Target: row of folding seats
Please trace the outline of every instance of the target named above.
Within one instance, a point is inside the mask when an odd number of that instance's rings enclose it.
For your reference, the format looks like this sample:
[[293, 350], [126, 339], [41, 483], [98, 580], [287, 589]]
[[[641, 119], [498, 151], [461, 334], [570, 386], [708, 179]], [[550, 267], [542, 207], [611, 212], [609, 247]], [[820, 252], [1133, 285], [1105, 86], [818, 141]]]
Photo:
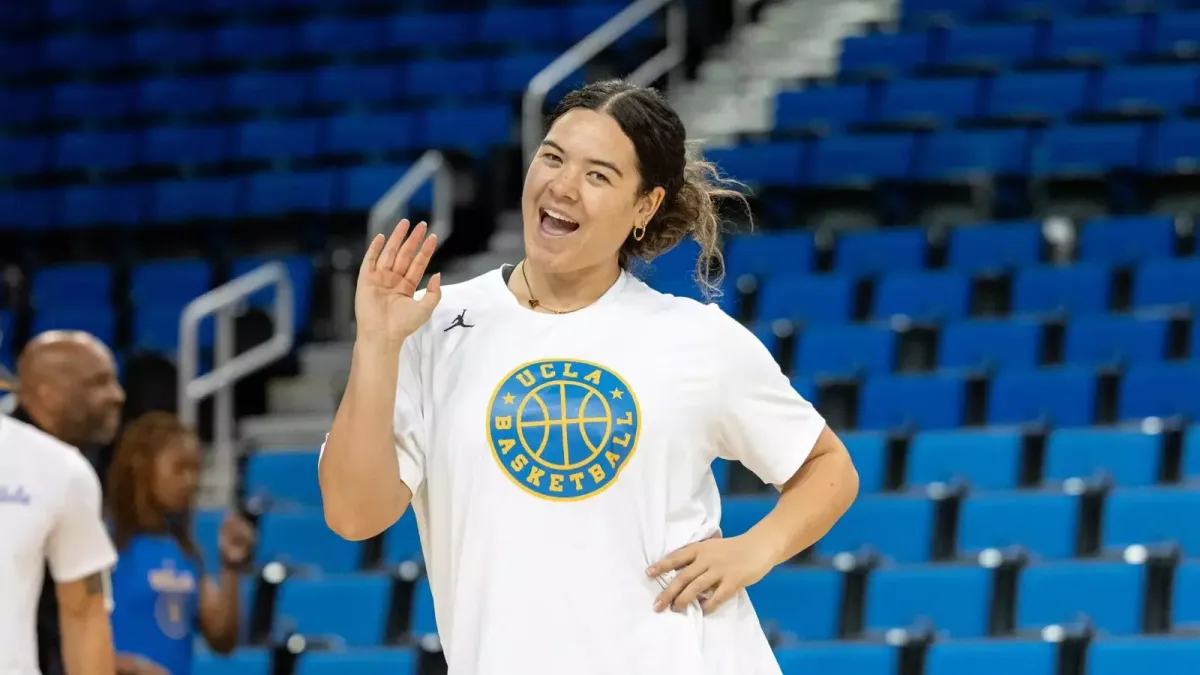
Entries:
[[[1162, 433], [1120, 428], [1063, 428], [1047, 433], [1042, 466], [1026, 467], [1024, 435], [1012, 429], [927, 431], [915, 434], [908, 443], [903, 460], [903, 490], [915, 490], [938, 484], [967, 487], [975, 493], [1018, 489], [1024, 472], [1036, 469], [1044, 484], [1053, 485], [1075, 478], [1127, 487], [1147, 487], [1157, 484], [1164, 472], [1165, 437]], [[248, 457], [243, 475], [243, 497], [275, 510], [316, 509], [322, 504], [317, 475], [318, 453], [314, 450], [294, 449], [258, 452]], [[874, 494], [886, 489], [893, 448], [886, 434], [842, 433], [842, 437], [858, 469], [862, 494]], [[1179, 470], [1182, 481], [1200, 484], [1200, 427], [1191, 427], [1183, 436]], [[416, 541], [391, 541], [392, 537], [416, 536], [408, 515], [397, 529], [408, 534], [389, 533], [384, 558], [395, 563], [417, 553]], [[714, 477], [723, 494], [730, 490], [731, 463], [720, 459], [713, 466]], [[983, 502], [973, 502], [969, 508], [987, 510]]]
[[[105, 225], [134, 226], [146, 224], [164, 225], [200, 220], [233, 220], [239, 218], [266, 218], [298, 213], [324, 214], [350, 211], [367, 212], [405, 173], [409, 166], [402, 164], [384, 164], [345, 169], [250, 174], [245, 176], [164, 181], [148, 184], [136, 183], [0, 192], [0, 229], [65, 229]], [[418, 208], [431, 204], [431, 188], [426, 187], [416, 194], [409, 204]]]
[[[404, 63], [355, 66], [337, 66], [305, 71], [247, 71], [225, 76], [193, 76], [154, 78], [132, 83], [69, 82], [46, 88], [10, 89], [4, 93], [20, 104], [13, 110], [5, 112], [0, 123], [19, 123], [54, 120], [68, 124], [83, 121], [115, 121], [153, 122], [164, 116], [230, 115], [269, 110], [275, 115], [311, 108], [340, 110], [348, 106], [410, 106], [429, 97], [459, 100], [484, 99], [508, 99], [524, 91], [532, 78], [557, 56], [552, 53], [540, 52], [485, 59], [425, 60]], [[577, 75], [560, 86], [569, 87], [582, 82]], [[79, 109], [86, 102], [94, 109]], [[437, 115], [453, 111], [437, 110]]]
[[[925, 656], [924, 675], [1010, 675], [1017, 672], [1026, 675], [1056, 675], [1058, 651], [1055, 643], [1033, 640], [963, 640], [932, 644]], [[1081, 675], [1121, 675], [1132, 672], [1187, 673], [1200, 658], [1200, 640], [1170, 637], [1104, 638], [1090, 644], [1087, 653], [1087, 666]], [[851, 672], [861, 675], [894, 675], [900, 662], [900, 650], [884, 644], [826, 642], [776, 648], [775, 653], [784, 675], [805, 675], [818, 672]], [[305, 653], [297, 660], [295, 675], [340, 675], [351, 670], [357, 675], [416, 675], [416, 658], [410, 649], [388, 648]], [[203, 651], [197, 655], [193, 671], [194, 675], [269, 675], [271, 666], [269, 654], [261, 649], [241, 649], [230, 657], [219, 657]]]
[[944, 132], [933, 134], [896, 133], [861, 135], [837, 135], [806, 141], [775, 141], [712, 149], [706, 154], [726, 172], [751, 185], [790, 188], [869, 187], [879, 182], [905, 182], [928, 183], [960, 182], [1001, 175], [1030, 176], [1040, 179], [1088, 177], [1119, 170], [1164, 175], [1187, 173], [1200, 158], [1200, 121], [1178, 120], [1160, 124], [1116, 123], [1053, 127], [1043, 130], [1008, 129]]
[[[1042, 264], [1047, 244], [1042, 223], [1033, 220], [975, 224], [953, 228], [944, 234], [945, 267], [975, 274], [1002, 272]], [[1117, 217], [1098, 217], [1078, 225], [1073, 258], [1079, 261], [1121, 265], [1174, 257], [1180, 249], [1174, 217], [1141, 215]], [[931, 231], [925, 227], [841, 232], [832, 243], [832, 271], [853, 276], [868, 276], [888, 272], [912, 272], [927, 268], [931, 255]], [[813, 234], [808, 231], [768, 231], [757, 234], [730, 237], [723, 253], [726, 276], [735, 279], [747, 274], [762, 277], [800, 275], [816, 272], [817, 251]], [[690, 243], [677, 248], [655, 260], [652, 281], [660, 275], [670, 278], [689, 276], [699, 251]]]
[[968, 25], [955, 26], [943, 31], [880, 33], [849, 37], [843, 41], [838, 75], [844, 78], [858, 75], [893, 76], [935, 69], [978, 69], [997, 70], [1038, 64], [1063, 65], [1116, 64], [1126, 61], [1186, 56], [1200, 29], [1199, 12], [1151, 13], [1112, 17], [1061, 17], [1053, 21], [1033, 23]]
[[[402, 13], [386, 16], [305, 19], [295, 23], [225, 23], [212, 27], [149, 27], [125, 33], [95, 33], [65, 32], [29, 42], [9, 42], [4, 54], [25, 59], [20, 64], [23, 75], [53, 71], [94, 71], [125, 67], [193, 67], [209, 62], [247, 62], [315, 56], [350, 57], [397, 49], [436, 47], [447, 50], [470, 47], [535, 45], [558, 53], [584, 37], [623, 8], [621, 4], [593, 3], [526, 7], [508, 7], [456, 13]], [[654, 28], [649, 22], [638, 33], [643, 36]]]
[[[973, 494], [962, 500], [950, 549], [954, 556], [972, 560], [986, 550], [1012, 551], [1021, 550], [1038, 560], [1061, 560], [1074, 557], [1081, 523], [1078, 497], [1068, 493], [1032, 491]], [[929, 562], [933, 557], [937, 522], [935, 516], [936, 502], [924, 496], [861, 495], [831, 531], [814, 546], [815, 560], [828, 561], [844, 553], [860, 559], [909, 564]], [[1183, 488], [1118, 488], [1105, 496], [1100, 524], [1100, 550], [1106, 556], [1121, 556], [1128, 547], [1139, 545], [1158, 550], [1173, 549], [1188, 558], [1200, 557], [1200, 533], [1191, 525], [1200, 514], [1200, 490]], [[738, 536], [760, 521], [775, 506], [776, 496], [727, 496], [723, 499], [721, 527], [724, 536]]]
[[127, 171], [136, 167], [175, 167], [237, 162], [283, 162], [349, 154], [377, 156], [412, 153], [425, 148], [430, 135], [451, 147], [482, 150], [509, 140], [511, 115], [506, 105], [453, 110], [449, 120], [476, 127], [453, 142], [447, 136], [446, 120], [433, 122], [444, 110], [421, 114], [403, 113], [346, 115], [280, 120], [253, 120], [234, 125], [160, 126], [138, 131], [78, 131], [59, 134], [0, 137], [0, 177], [30, 175], [46, 172], [86, 172], [93, 174]]
[[[1000, 372], [999, 377], [1047, 366], [1120, 368], [1142, 363], [1156, 363], [1184, 356], [1170, 351], [1170, 322], [1164, 317], [1101, 315], [1074, 318], [1067, 324], [1059, 358], [1049, 362], [1043, 326], [1035, 321], [981, 321], [952, 323], [941, 327], [937, 340], [935, 367], [941, 371]], [[898, 370], [911, 371], [901, 354], [902, 333], [886, 326], [864, 325], [826, 326], [816, 325], [796, 335], [791, 351], [794, 372], [812, 377], [838, 379], [890, 374]], [[782, 361], [784, 343], [768, 326], [759, 326], [754, 332], [777, 359]], [[1192, 328], [1187, 357], [1200, 361], [1200, 330]]]
[[[884, 434], [844, 433], [840, 436], [851, 454], [860, 477], [860, 493], [873, 494], [886, 490], [893, 461], [900, 461], [903, 468], [902, 490], [928, 489], [932, 485], [969, 489], [972, 495], [989, 492], [990, 499], [969, 499], [963, 509], [971, 515], [959, 523], [964, 540], [976, 538], [994, 526], [989, 521], [1003, 516], [1009, 496], [1000, 491], [1018, 489], [1026, 472], [1037, 473], [1043, 486], [1055, 486], [1077, 478], [1094, 485], [1114, 485], [1126, 487], [1150, 487], [1159, 483], [1167, 464], [1166, 435], [1130, 429], [1069, 428], [1054, 430], [1044, 438], [1043, 455], [1026, 455], [1026, 439], [1019, 431], [995, 429], [980, 431], [947, 430], [919, 432], [910, 439], [901, 458], [893, 459], [894, 446]], [[1183, 436], [1179, 462], [1180, 479], [1188, 485], [1200, 484], [1200, 427], [1191, 427]], [[1042, 507], [1058, 512], [1072, 531], [1075, 527], [1074, 507], [1061, 503], [1060, 495], [1047, 494], [1035, 500], [1019, 496], [1014, 504], [1028, 504], [1030, 511]], [[1138, 492], [1118, 492], [1110, 502], [1112, 509], [1136, 511]], [[1041, 538], [1043, 552], [1058, 545], [1059, 557], [1070, 555], [1075, 540], [1053, 541], [1053, 532]], [[725, 461], [714, 463], [713, 471], [720, 485], [728, 484], [730, 468]], [[986, 546], [964, 544], [965, 551], [980, 550]]]
[[1095, 14], [1118, 14], [1143, 11], [1158, 12], [1196, 9], [1200, 4], [1193, 0], [1147, 0], [1133, 4], [1120, 0], [903, 0], [900, 9], [900, 21], [905, 28], [918, 29], [930, 26], [956, 26], [960, 24], [975, 22], [987, 22]]
[[[1005, 370], [978, 384], [984, 384], [983, 418], [990, 425], [1016, 425], [1083, 426], [1098, 423], [1097, 408], [1100, 402], [1100, 381], [1096, 367], [1078, 366], [1032, 370]], [[968, 397], [968, 379], [955, 371], [930, 374], [866, 377], [859, 384], [856, 397], [848, 405], [857, 411], [856, 428], [863, 430], [928, 430], [957, 428], [968, 422], [967, 405], [979, 402]], [[1149, 418], [1171, 418], [1200, 419], [1200, 401], [1192, 394], [1200, 384], [1200, 367], [1193, 362], [1131, 365], [1121, 374], [1116, 385], [1115, 418], [1122, 422], [1136, 422]], [[821, 404], [827, 403], [814, 377], [804, 374], [793, 378], [793, 386], [806, 398]]]
[[[1015, 633], [1030, 636], [1050, 625], [1077, 625], [1083, 616], [1103, 635], [1141, 634], [1146, 591], [1146, 568], [1139, 564], [1093, 561], [1057, 561], [1033, 563], [1020, 571], [1017, 579]], [[927, 628], [948, 638], [982, 638], [988, 636], [995, 571], [971, 563], [885, 567], [872, 571], [867, 578], [864, 626], [866, 635], [881, 635], [891, 629]], [[383, 644], [391, 608], [393, 578], [380, 574], [337, 574], [307, 578], [290, 578], [281, 585], [277, 598], [273, 626], [275, 634], [299, 634], [333, 640], [348, 647], [371, 647]], [[779, 642], [830, 640], [838, 637], [838, 621], [844, 601], [841, 574], [829, 568], [784, 567], [774, 570], [749, 590], [759, 618]], [[1200, 588], [1200, 562], [1186, 562], [1177, 568], [1172, 611], [1175, 626], [1182, 629], [1200, 624], [1200, 598], [1192, 592]], [[428, 580], [417, 580], [408, 609], [408, 634], [418, 638], [437, 632]], [[353, 612], [329, 611], [334, 607], [355, 607]]]
[[1127, 67], [1088, 71], [1012, 72], [993, 77], [972, 75], [938, 78], [898, 79], [888, 82], [818, 85], [805, 89], [781, 92], [776, 102], [775, 128], [780, 131], [807, 131], [836, 132], [870, 125], [915, 126], [923, 128], [953, 128], [956, 124], [1019, 123], [1054, 123], [1076, 118], [1088, 121], [1089, 117], [1099, 121], [1174, 116], [1193, 110], [1200, 104], [1200, 63]]
[[[1065, 266], [1049, 265], [1023, 268], [1012, 274], [1011, 313], [1018, 316], [1099, 314], [1109, 311], [1113, 269], [1100, 263], [1077, 263]], [[963, 319], [971, 313], [971, 275], [954, 270], [947, 271], [901, 272], [881, 276], [874, 284], [874, 298], [868, 316], [878, 321], [903, 316], [917, 323], [933, 323]], [[835, 274], [771, 278], [762, 284], [757, 294], [756, 319], [762, 323], [783, 319], [805, 325], [849, 322], [854, 315], [857, 278]], [[1200, 303], [1200, 259], [1187, 258], [1158, 261], [1140, 266], [1134, 273], [1130, 301], [1134, 309], [1186, 308]]]

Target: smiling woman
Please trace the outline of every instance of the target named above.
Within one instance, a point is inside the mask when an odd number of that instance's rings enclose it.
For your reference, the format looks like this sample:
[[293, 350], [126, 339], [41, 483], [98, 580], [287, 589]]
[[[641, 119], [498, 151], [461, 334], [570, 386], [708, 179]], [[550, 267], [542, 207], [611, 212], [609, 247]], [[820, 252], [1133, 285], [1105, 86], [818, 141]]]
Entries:
[[[439, 632], [451, 675], [518, 673], [525, 675], [779, 675], [780, 670], [744, 589], [824, 535], [847, 508], [857, 492], [857, 476], [844, 447], [752, 333], [713, 305], [659, 293], [626, 271], [633, 259], [649, 260], [691, 235], [714, 257], [720, 256], [716, 198], [741, 195], [720, 185], [711, 167], [687, 156], [683, 123], [659, 93], [618, 81], [594, 83], [566, 96], [548, 121], [545, 137], [529, 166], [523, 194], [525, 260], [443, 289], [436, 274], [423, 293], [416, 290], [436, 243], [421, 223], [411, 232], [404, 221], [386, 242], [378, 236], [365, 255], [356, 293], [357, 335], [349, 382], [323, 450], [319, 471], [326, 522], [346, 539], [368, 539], [387, 529], [411, 503], [417, 516]], [[716, 457], [737, 460], [782, 493], [775, 509], [745, 535], [720, 537], [720, 497], [711, 467]], [[698, 281], [713, 284], [707, 266], [698, 266]]]

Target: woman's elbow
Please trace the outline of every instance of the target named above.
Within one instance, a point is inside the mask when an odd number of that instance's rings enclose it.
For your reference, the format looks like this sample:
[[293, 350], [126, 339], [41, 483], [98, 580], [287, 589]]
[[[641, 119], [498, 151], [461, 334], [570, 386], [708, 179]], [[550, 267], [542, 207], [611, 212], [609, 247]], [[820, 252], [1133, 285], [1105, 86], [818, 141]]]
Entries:
[[857, 470], [848, 452], [843, 448], [838, 455], [840, 461], [837, 462], [838, 480], [840, 487], [839, 493], [842, 498], [842, 502], [844, 506], [843, 511], [848, 510], [858, 496], [860, 482]]
[[235, 650], [237, 642], [236, 637], [236, 631], [232, 631], [227, 635], [212, 636], [206, 638], [210, 651], [220, 655], [229, 655]]
[[387, 526], [379, 527], [377, 523], [372, 522], [362, 514], [346, 514], [338, 513], [336, 509], [325, 507], [323, 511], [326, 524], [329, 529], [342, 538], [349, 541], [363, 541], [373, 538], [385, 530]]

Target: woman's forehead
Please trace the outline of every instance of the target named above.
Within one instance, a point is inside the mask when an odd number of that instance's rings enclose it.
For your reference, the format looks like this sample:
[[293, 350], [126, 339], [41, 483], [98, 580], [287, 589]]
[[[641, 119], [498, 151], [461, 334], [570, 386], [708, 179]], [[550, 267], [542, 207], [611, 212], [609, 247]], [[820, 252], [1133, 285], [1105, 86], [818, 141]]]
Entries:
[[555, 146], [572, 158], [612, 164], [626, 175], [631, 175], [637, 165], [636, 152], [632, 142], [613, 118], [606, 114], [587, 109], [573, 109], [564, 114], [554, 122], [546, 137], [546, 143]]

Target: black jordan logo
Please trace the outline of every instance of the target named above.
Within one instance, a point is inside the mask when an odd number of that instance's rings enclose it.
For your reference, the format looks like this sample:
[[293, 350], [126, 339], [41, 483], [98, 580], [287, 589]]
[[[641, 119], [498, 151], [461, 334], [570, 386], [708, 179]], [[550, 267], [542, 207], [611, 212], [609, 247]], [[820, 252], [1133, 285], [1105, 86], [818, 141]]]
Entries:
[[464, 309], [452, 322], [448, 327], [443, 330], [447, 332], [454, 328], [458, 327], [469, 328], [474, 327], [474, 324], [466, 324], [464, 319], [465, 317], [466, 309]]

